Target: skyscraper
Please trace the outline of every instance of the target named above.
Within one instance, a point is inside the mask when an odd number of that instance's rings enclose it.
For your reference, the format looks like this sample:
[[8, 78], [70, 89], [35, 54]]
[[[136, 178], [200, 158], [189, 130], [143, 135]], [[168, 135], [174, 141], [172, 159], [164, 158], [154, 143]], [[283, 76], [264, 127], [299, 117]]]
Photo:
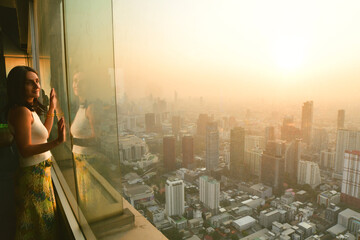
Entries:
[[182, 153], [183, 157], [182, 166], [186, 168], [189, 168], [193, 162], [194, 156], [194, 141], [192, 136], [186, 135], [182, 137]]
[[320, 167], [324, 169], [335, 169], [335, 151], [332, 149], [328, 149], [326, 150], [322, 150], [320, 154]]
[[209, 123], [209, 118], [207, 114], [200, 114], [198, 119], [197, 122], [197, 134], [200, 135], [205, 135], [206, 133], [206, 128], [208, 121]]
[[343, 129], [338, 129], [337, 134], [336, 143], [335, 164], [335, 172], [339, 174], [343, 174], [344, 159], [344, 155], [346, 150], [355, 150], [359, 151], [360, 149], [360, 131], [355, 131]]
[[175, 170], [176, 166], [175, 144], [175, 137], [173, 136], [165, 136], [163, 139], [163, 153], [164, 163], [164, 167], [167, 171], [171, 171]]
[[302, 107], [302, 114], [301, 129], [301, 133], [304, 144], [305, 142], [309, 147], [311, 143], [311, 142], [313, 118], [313, 101], [308, 101], [304, 103]]
[[181, 129], [181, 120], [180, 116], [173, 116], [172, 119], [172, 132], [174, 135], [178, 135]]
[[216, 122], [211, 122], [207, 124], [206, 131], [206, 169], [209, 171], [216, 169], [218, 167], [219, 155], [219, 134]]
[[244, 128], [240, 127], [237, 127], [231, 130], [230, 139], [230, 171], [233, 177], [234, 176], [241, 176], [241, 168], [244, 166], [245, 162], [245, 132]]
[[344, 163], [342, 180], [341, 195], [341, 201], [346, 203], [357, 207], [360, 206], [360, 151], [345, 151], [344, 158]]
[[320, 184], [321, 182], [320, 170], [318, 164], [314, 162], [308, 161], [299, 161], [298, 174], [298, 184], [308, 184], [313, 188], [314, 188]]
[[184, 185], [183, 181], [176, 178], [170, 178], [166, 181], [165, 188], [165, 211], [167, 216], [182, 215], [183, 215], [184, 211], [184, 202], [185, 204], [184, 195]]
[[269, 126], [265, 128], [265, 145], [266, 145], [268, 141], [274, 141], [275, 139], [275, 128], [273, 126]]
[[262, 159], [263, 149], [259, 148], [253, 148], [253, 149], [245, 151], [245, 162], [249, 167], [250, 174], [260, 177], [261, 173], [261, 163]]
[[296, 128], [294, 122], [293, 117], [285, 117], [283, 120], [283, 124], [281, 128], [281, 140], [284, 140], [290, 142], [296, 139], [301, 137], [300, 129]]
[[214, 179], [210, 177], [206, 176], [201, 176], [199, 179], [199, 188], [200, 200], [204, 205], [206, 207], [216, 212], [219, 206], [220, 198], [220, 183]]
[[274, 141], [269, 141], [267, 145], [265, 150], [262, 155], [261, 170], [261, 183], [265, 184], [275, 188], [275, 190], [281, 190], [283, 186], [284, 178], [284, 171], [285, 167], [284, 160], [284, 145], [282, 142]]
[[298, 171], [298, 167], [300, 159], [301, 153], [301, 139], [297, 139], [293, 141], [286, 147], [285, 156], [285, 173], [286, 171], [288, 177], [291, 182], [296, 183], [297, 181]]
[[153, 113], [146, 113], [145, 116], [145, 128], [146, 132], [155, 132], [156, 128], [155, 121], [155, 114]]
[[328, 141], [329, 143], [328, 134], [326, 130], [327, 129], [319, 128], [315, 128], [314, 130], [312, 146], [312, 149], [317, 152], [321, 152], [323, 150], [328, 149]]
[[345, 110], [341, 109], [339, 110], [338, 111], [337, 124], [337, 128], [340, 129], [344, 128], [345, 118]]

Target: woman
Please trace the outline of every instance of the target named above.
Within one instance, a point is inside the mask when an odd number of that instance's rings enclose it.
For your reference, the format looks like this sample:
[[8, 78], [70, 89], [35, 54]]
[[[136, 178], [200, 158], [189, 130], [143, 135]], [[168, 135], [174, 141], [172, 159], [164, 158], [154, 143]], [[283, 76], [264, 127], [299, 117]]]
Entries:
[[70, 128], [73, 139], [73, 148], [72, 150], [76, 167], [76, 176], [79, 200], [79, 203], [85, 216], [94, 215], [90, 213], [98, 210], [97, 208], [102, 205], [100, 198], [99, 200], [100, 193], [96, 193], [91, 185], [91, 175], [89, 171], [89, 164], [94, 164], [97, 154], [96, 147], [97, 143], [95, 124], [96, 126], [95, 108], [94, 104], [88, 103], [86, 96], [88, 95], [89, 85], [86, 81], [85, 73], [79, 72], [73, 75], [73, 90], [76, 97], [77, 95], [79, 102], [79, 106], [77, 112]]
[[19, 159], [19, 163], [20, 167], [16, 176], [15, 184], [16, 212], [17, 223], [16, 230], [16, 239], [52, 239], [56, 237], [56, 206], [50, 172], [51, 162], [51, 154], [49, 150], [64, 142], [65, 140], [65, 125], [63, 117], [58, 120], [58, 138], [49, 142], [47, 140], [52, 128], [55, 108], [57, 101], [55, 90], [52, 89], [50, 95], [50, 105], [43, 125], [37, 113], [46, 113], [46, 108], [38, 100], [40, 93], [40, 87], [38, 75], [34, 69], [26, 66], [16, 66], [9, 72], [7, 80], [8, 108], [8, 119], [9, 127], [14, 136], [15, 141], [20, 154]]

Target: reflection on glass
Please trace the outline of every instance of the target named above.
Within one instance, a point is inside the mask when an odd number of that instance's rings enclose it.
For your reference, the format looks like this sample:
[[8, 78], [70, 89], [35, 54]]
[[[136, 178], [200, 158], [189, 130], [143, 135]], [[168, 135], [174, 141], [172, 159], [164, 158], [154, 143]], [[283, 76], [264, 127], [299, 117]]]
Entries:
[[102, 195], [96, 192], [97, 189], [91, 187], [92, 183], [91, 174], [89, 171], [89, 164], [94, 164], [97, 158], [97, 152], [95, 148], [97, 144], [97, 140], [95, 128], [97, 121], [95, 116], [95, 105], [87, 99], [86, 95], [89, 91], [91, 84], [86, 82], [85, 73], [79, 72], [73, 75], [73, 81], [72, 85], [74, 94], [78, 99], [79, 105], [70, 129], [73, 139], [73, 146], [72, 150], [76, 168], [76, 179], [79, 197], [79, 204], [85, 213], [97, 211], [97, 208], [101, 206]]

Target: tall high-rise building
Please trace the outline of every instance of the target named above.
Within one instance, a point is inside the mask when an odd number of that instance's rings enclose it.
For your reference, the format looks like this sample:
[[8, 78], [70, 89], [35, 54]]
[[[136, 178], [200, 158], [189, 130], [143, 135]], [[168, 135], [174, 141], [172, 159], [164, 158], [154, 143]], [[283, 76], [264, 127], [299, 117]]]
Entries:
[[272, 187], [276, 190], [281, 190], [283, 186], [285, 165], [284, 161], [284, 143], [277, 141], [269, 141], [267, 145], [265, 150], [262, 155], [261, 170], [261, 182]]
[[266, 144], [264, 136], [249, 135], [245, 135], [245, 151], [247, 150], [251, 150], [255, 148], [260, 148], [264, 150], [266, 148]]
[[296, 128], [294, 122], [293, 117], [285, 117], [283, 120], [283, 124], [281, 128], [281, 140], [284, 140], [290, 142], [296, 139], [301, 137], [300, 129]]
[[318, 164], [314, 162], [308, 161], [301, 161], [303, 160], [299, 161], [298, 172], [298, 184], [308, 184], [313, 188], [314, 188], [320, 184], [321, 182], [320, 170]]
[[232, 176], [237, 177], [242, 175], [241, 170], [245, 163], [245, 132], [244, 128], [240, 127], [235, 127], [237, 128], [232, 129], [230, 135], [230, 171], [232, 175]]
[[175, 170], [176, 166], [175, 141], [175, 137], [173, 136], [164, 136], [163, 141], [163, 151], [164, 167], [167, 171], [171, 171]]
[[330, 169], [334, 170], [335, 168], [335, 151], [332, 149], [328, 149], [326, 150], [322, 150], [320, 154], [320, 167], [323, 169]]
[[182, 153], [183, 157], [182, 166], [186, 168], [189, 168], [193, 162], [194, 156], [194, 140], [192, 136], [186, 135], [182, 137]]
[[275, 130], [274, 126], [269, 126], [265, 128], [265, 145], [266, 145], [268, 141], [274, 141], [275, 139]]
[[209, 171], [216, 169], [218, 167], [219, 157], [219, 133], [218, 129], [217, 124], [216, 122], [210, 122], [207, 124], [206, 131], [206, 169]]
[[146, 132], [155, 132], [156, 128], [155, 121], [155, 114], [153, 113], [146, 113], [145, 116], [145, 128]]
[[339, 174], [343, 174], [344, 159], [344, 155], [346, 150], [355, 150], [359, 151], [360, 149], [360, 131], [356, 131], [343, 129], [338, 129], [337, 133], [336, 144], [335, 166], [335, 172]]
[[261, 163], [262, 159], [263, 149], [259, 148], [253, 148], [253, 149], [245, 151], [245, 162], [249, 167], [250, 174], [260, 177], [261, 173]]
[[170, 178], [166, 181], [165, 188], [165, 209], [166, 215], [170, 217], [171, 216], [178, 215], [182, 216], [184, 212], [184, 202], [185, 204], [184, 195], [184, 185], [183, 180], [182, 180], [175, 178]]
[[295, 183], [297, 182], [298, 168], [299, 163], [301, 155], [301, 139], [296, 139], [290, 143], [286, 148], [285, 153], [285, 172], [286, 172], [289, 179], [291, 181]]
[[312, 148], [314, 151], [319, 152], [323, 150], [328, 149], [328, 144], [329, 140], [327, 131], [326, 130], [326, 129], [319, 128], [315, 128], [314, 131], [313, 137]]
[[311, 143], [312, 130], [313, 120], [313, 101], [308, 101], [304, 103], [302, 107], [302, 114], [301, 129], [301, 133], [304, 144], [305, 142], [309, 147]]
[[341, 109], [339, 110], [338, 111], [337, 124], [337, 128], [339, 129], [343, 129], [345, 124], [345, 110]]
[[344, 158], [344, 162], [342, 182], [341, 193], [341, 201], [356, 207], [360, 206], [360, 151], [345, 151]]
[[206, 114], [200, 114], [198, 119], [197, 122], [197, 134], [200, 135], [205, 135], [206, 133], [206, 128], [209, 121], [209, 116]]
[[220, 183], [214, 179], [210, 177], [206, 176], [201, 176], [199, 179], [199, 188], [200, 200], [204, 205], [206, 207], [212, 210], [217, 211], [218, 207], [219, 207], [220, 197]]
[[178, 135], [181, 129], [181, 120], [180, 116], [173, 116], [172, 119], [172, 132], [174, 135]]

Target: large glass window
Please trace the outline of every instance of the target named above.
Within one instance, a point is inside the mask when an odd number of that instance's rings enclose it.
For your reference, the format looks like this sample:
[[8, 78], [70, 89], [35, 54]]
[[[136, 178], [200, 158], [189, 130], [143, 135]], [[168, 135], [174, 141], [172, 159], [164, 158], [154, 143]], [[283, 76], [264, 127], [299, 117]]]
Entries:
[[[101, 236], [111, 229], [104, 228], [102, 222], [111, 218], [113, 222], [115, 216], [121, 216], [123, 210], [121, 193], [121, 181], [118, 150], [114, 74], [112, 11], [112, 1], [52, 1], [35, 1], [34, 6], [39, 50], [39, 70], [43, 92], [42, 99], [45, 104], [49, 104], [49, 96], [51, 88], [55, 88], [58, 98], [57, 119], [64, 115], [67, 126], [67, 141], [52, 151], [55, 159], [54, 168], [59, 176], [69, 201], [86, 237]], [[55, 123], [50, 137], [54, 138], [58, 135]]]

